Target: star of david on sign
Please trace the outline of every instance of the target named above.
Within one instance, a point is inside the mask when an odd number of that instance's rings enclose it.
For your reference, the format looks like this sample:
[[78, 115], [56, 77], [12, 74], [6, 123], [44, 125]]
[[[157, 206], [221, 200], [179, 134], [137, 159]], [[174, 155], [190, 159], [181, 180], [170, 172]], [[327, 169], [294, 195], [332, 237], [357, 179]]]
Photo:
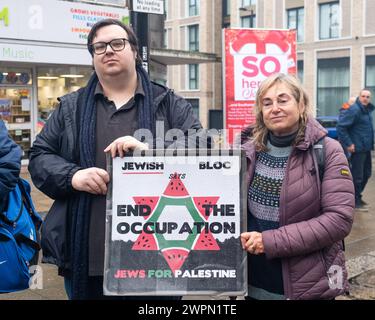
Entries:
[[[208, 197], [191, 197], [177, 173], [175, 173], [164, 191], [162, 196], [158, 197], [132, 197], [137, 205], [146, 205], [150, 206], [151, 212], [149, 216], [145, 216], [146, 222], [155, 223], [160, 221], [163, 215], [173, 216], [174, 212], [178, 214], [183, 210], [188, 214], [189, 219], [192, 219], [193, 223], [202, 223], [207, 222], [212, 211], [211, 207], [208, 215], [206, 215], [204, 205], [216, 205], [219, 198], [218, 196]], [[174, 239], [170, 236], [166, 237], [163, 233], [147, 233], [143, 231], [133, 245], [132, 250], [160, 250], [169, 266], [172, 271], [180, 270], [191, 250], [220, 250], [216, 240], [210, 231], [207, 232], [203, 227], [200, 231], [195, 224], [188, 232], [188, 236], [184, 239]], [[180, 221], [181, 216], [174, 217], [174, 222]], [[154, 226], [147, 229], [154, 231]], [[173, 208], [178, 209], [174, 211]]]

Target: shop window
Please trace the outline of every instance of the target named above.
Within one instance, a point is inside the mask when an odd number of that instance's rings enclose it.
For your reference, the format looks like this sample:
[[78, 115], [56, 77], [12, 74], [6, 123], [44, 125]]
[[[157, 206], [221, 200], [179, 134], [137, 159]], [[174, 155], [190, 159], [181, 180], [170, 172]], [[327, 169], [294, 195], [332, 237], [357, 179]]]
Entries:
[[23, 152], [22, 159], [27, 159], [29, 150], [31, 145], [31, 89], [27, 88], [8, 88], [0, 87], [0, 119], [5, 122], [9, 130], [8, 130], [11, 137], [15, 142], [19, 144]]
[[2, 67], [0, 65], [0, 86], [3, 85], [8, 85], [12, 86], [14, 85], [18, 86], [27, 85], [31, 85], [32, 83], [31, 71], [23, 69], [14, 68], [6, 67], [8, 68]]
[[37, 133], [43, 128], [44, 124], [56, 107], [58, 103], [57, 97], [58, 98], [68, 93], [73, 92], [86, 85], [91, 75], [92, 71], [92, 67], [41, 67], [37, 69], [38, 89], [38, 114]]
[[19, 144], [23, 151], [22, 159], [27, 159], [31, 143], [31, 130], [32, 126], [31, 122], [32, 98], [32, 90], [31, 86], [32, 82], [31, 69], [9, 67], [0, 65], [0, 119], [4, 121], [8, 128], [9, 133], [13, 140]]
[[15, 129], [13, 130], [8, 130], [9, 134], [16, 143], [21, 147], [22, 151], [22, 160], [27, 160], [28, 158], [29, 152], [31, 145], [31, 130], [29, 129]]
[[17, 124], [26, 123], [30, 122], [31, 101], [30, 96], [30, 89], [2, 88], [4, 89], [0, 89], [0, 118], [8, 124]]

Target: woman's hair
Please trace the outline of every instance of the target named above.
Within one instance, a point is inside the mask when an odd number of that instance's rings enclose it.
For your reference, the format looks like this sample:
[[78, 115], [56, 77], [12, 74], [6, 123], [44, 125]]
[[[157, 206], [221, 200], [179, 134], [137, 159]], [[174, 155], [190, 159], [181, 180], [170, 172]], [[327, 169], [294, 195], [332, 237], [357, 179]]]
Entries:
[[113, 25], [117, 25], [124, 29], [126, 32], [128, 36], [128, 40], [133, 52], [137, 53], [136, 54], [136, 64], [141, 66], [142, 62], [139, 53], [138, 42], [137, 38], [132, 28], [118, 20], [107, 18], [109, 19], [105, 19], [101, 20], [95, 24], [93, 26], [90, 31], [88, 35], [87, 42], [87, 47], [92, 57], [94, 54], [92, 44], [93, 40], [97, 34], [98, 30], [106, 26]]
[[255, 108], [256, 116], [256, 121], [253, 132], [252, 141], [255, 142], [256, 151], [266, 151], [267, 138], [269, 131], [264, 122], [262, 111], [262, 100], [267, 91], [272, 87], [278, 84], [284, 84], [288, 87], [296, 101], [299, 108], [301, 111], [299, 121], [299, 127], [295, 142], [295, 145], [304, 138], [305, 131], [308, 117], [312, 114], [312, 112], [308, 96], [298, 79], [294, 76], [281, 73], [275, 73], [263, 81], [262, 82], [256, 94], [256, 104]]

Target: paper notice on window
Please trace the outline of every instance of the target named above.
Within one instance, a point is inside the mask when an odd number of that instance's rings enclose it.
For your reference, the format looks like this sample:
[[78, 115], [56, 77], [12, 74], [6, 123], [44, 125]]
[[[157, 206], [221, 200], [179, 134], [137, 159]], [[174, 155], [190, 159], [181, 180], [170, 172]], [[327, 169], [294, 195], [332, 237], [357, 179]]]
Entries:
[[30, 111], [30, 99], [28, 98], [25, 98], [21, 99], [22, 112], [23, 111]]

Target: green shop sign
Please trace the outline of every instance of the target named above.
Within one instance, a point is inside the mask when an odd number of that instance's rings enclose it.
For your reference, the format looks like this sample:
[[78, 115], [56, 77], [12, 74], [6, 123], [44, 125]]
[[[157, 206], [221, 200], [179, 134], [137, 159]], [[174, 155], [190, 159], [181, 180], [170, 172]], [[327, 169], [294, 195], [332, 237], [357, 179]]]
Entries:
[[17, 60], [32, 61], [33, 60], [35, 55], [34, 51], [29, 50], [25, 48], [26, 49], [16, 49], [8, 47], [5, 47], [0, 49], [0, 58], [7, 59]]

